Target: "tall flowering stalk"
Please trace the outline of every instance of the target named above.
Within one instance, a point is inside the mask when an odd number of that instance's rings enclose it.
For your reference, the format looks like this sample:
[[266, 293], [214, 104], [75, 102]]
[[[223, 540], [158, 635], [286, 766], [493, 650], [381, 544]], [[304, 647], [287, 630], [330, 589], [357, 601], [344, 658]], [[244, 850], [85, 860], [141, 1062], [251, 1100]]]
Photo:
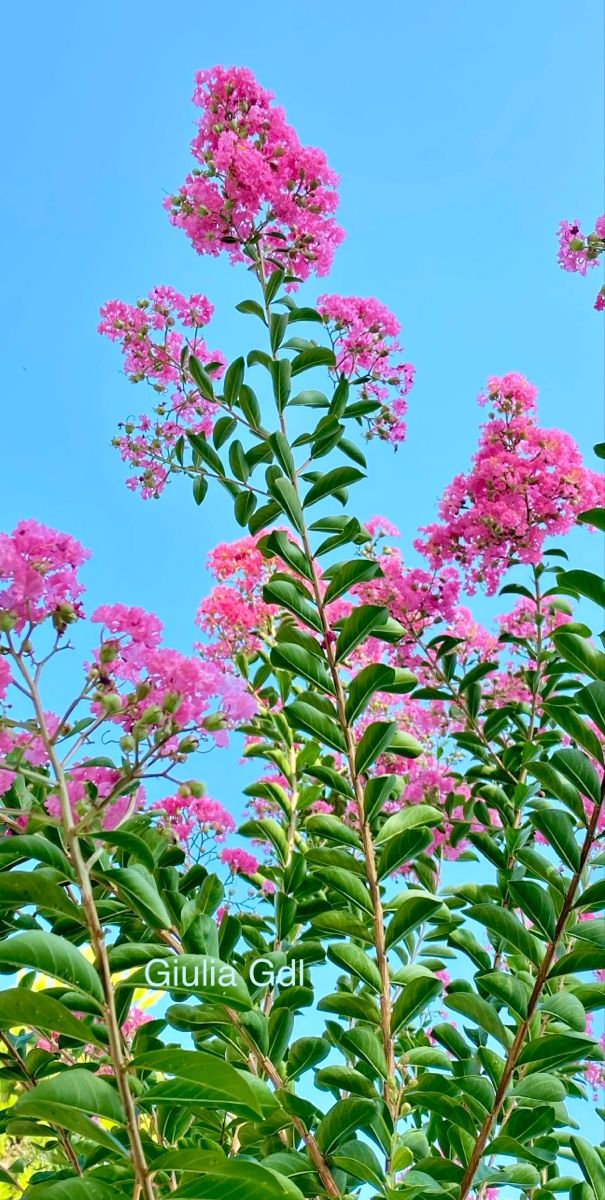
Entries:
[[[259, 1200], [341, 1197], [496, 1199], [510, 1184], [532, 1200], [545, 1200], [567, 1187], [574, 1199], [597, 1200], [605, 1178], [601, 1153], [574, 1132], [564, 1102], [601, 1083], [605, 1057], [589, 1023], [600, 998], [602, 885], [593, 876], [603, 829], [604, 657], [572, 604], [603, 599], [603, 583], [589, 571], [566, 569], [546, 542], [580, 522], [603, 528], [603, 484], [567, 434], [538, 426], [535, 387], [516, 372], [490, 379], [481, 400], [491, 406], [471, 468], [453, 480], [418, 544], [425, 562], [407, 564], [389, 518], [353, 515], [348, 494], [367, 472], [363, 441], [373, 438], [400, 447], [414, 371], [402, 352], [397, 319], [376, 299], [324, 293], [314, 307], [296, 302], [300, 282], [327, 272], [342, 232], [335, 223], [336, 179], [322, 151], [303, 145], [272, 97], [246, 69], [217, 67], [197, 75], [194, 99], [202, 112], [192, 147], [196, 166], [165, 207], [199, 254], [221, 254], [247, 268], [253, 294], [237, 306], [261, 334], [260, 343], [229, 363], [205, 341], [213, 306], [205, 297], [157, 287], [135, 305], [113, 300], [102, 309], [100, 331], [121, 346], [127, 376], [154, 389], [153, 411], [125, 422], [116, 441], [143, 498], [158, 497], [173, 477], [186, 476], [200, 505], [217, 482], [230, 498], [240, 536], [210, 553], [214, 585], [198, 606], [201, 639], [190, 656], [163, 646], [160, 620], [138, 608], [106, 603], [91, 614], [99, 641], [65, 714], [46, 713], [41, 676], [85, 611], [78, 571], [87, 555], [72, 538], [26, 521], [0, 540], [0, 695], [7, 705], [0, 729], [0, 783], [5, 831], [0, 854], [0, 897], [5, 925], [0, 965], [28, 971], [0, 1004], [7, 1070], [14, 1090], [6, 1131], [53, 1133], [49, 1171], [39, 1170], [24, 1195], [65, 1198], [252, 1195]], [[223, 746], [234, 725], [244, 736], [243, 755], [262, 772], [243, 788], [248, 808], [238, 833], [225, 796], [209, 797], [192, 764], [197, 750]], [[462, 601], [462, 591], [492, 593], [508, 578], [514, 606], [486, 630]], [[169, 996], [144, 1024], [136, 1015], [142, 989]]]

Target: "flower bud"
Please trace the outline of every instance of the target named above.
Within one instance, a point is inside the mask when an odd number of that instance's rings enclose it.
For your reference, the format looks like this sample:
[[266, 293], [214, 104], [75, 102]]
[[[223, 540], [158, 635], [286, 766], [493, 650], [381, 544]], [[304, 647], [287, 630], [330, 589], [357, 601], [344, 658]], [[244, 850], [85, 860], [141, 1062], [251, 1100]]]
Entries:
[[102, 644], [99, 654], [99, 659], [101, 663], [106, 664], [115, 660], [118, 654], [118, 647], [116, 641], [109, 641]]
[[156, 724], [161, 720], [163, 715], [161, 707], [157, 704], [153, 704], [144, 709], [140, 716], [140, 722], [146, 725], [152, 724]]
[[187, 786], [189, 791], [194, 798], [200, 798], [206, 793], [206, 789], [203, 783], [197, 780], [187, 780]]
[[17, 617], [16, 615], [8, 610], [2, 610], [0, 613], [0, 632], [10, 632], [16, 623]]
[[209, 731], [216, 731], [225, 728], [227, 723], [224, 714], [217, 712], [210, 715], [203, 720], [202, 724], [205, 729]]
[[178, 747], [178, 752], [181, 754], [189, 754], [197, 750], [199, 743], [198, 739], [191, 735], [188, 735], [182, 739]]
[[136, 743], [134, 738], [130, 734], [126, 734], [121, 738], [119, 743], [121, 748], [124, 753], [128, 753], [132, 751], [136, 748]]
[[182, 697], [177, 691], [171, 691], [166, 693], [163, 700], [162, 708], [165, 713], [174, 713], [180, 705]]
[[107, 714], [116, 714], [122, 710], [122, 704], [120, 696], [114, 693], [105, 693], [100, 696], [100, 702]]

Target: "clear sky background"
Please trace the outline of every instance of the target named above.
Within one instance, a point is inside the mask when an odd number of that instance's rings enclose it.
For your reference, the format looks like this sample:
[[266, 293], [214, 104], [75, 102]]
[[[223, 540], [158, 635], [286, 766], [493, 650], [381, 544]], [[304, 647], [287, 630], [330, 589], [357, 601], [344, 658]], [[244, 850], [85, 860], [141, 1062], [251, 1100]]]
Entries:
[[[233, 312], [234, 303], [250, 292], [246, 274], [222, 261], [197, 258], [183, 234], [171, 228], [160, 202], [181, 183], [190, 165], [189, 145], [196, 111], [190, 103], [194, 70], [217, 62], [248, 65], [277, 96], [304, 141], [322, 146], [341, 177], [340, 221], [348, 231], [329, 280], [317, 289], [376, 296], [399, 314], [407, 356], [417, 365], [417, 382], [410, 396], [408, 440], [397, 455], [379, 444], [369, 450], [369, 480], [357, 489], [364, 518], [378, 511], [397, 521], [408, 547], [418, 526], [432, 518], [437, 497], [453, 474], [468, 465], [482, 414], [474, 400], [488, 373], [520, 370], [539, 386], [541, 422], [570, 429], [586, 453], [602, 435], [603, 319], [591, 309], [600, 279], [563, 275], [556, 262], [555, 230], [561, 217], [579, 217], [587, 231], [603, 207], [603, 9], [600, 0], [509, 0], [495, 7], [482, 0], [331, 0], [178, 5], [108, 1], [92, 4], [32, 1], [7, 7], [3, 19], [4, 184], [1, 191], [3, 392], [0, 527], [9, 530], [20, 517], [31, 516], [76, 535], [95, 554], [85, 573], [90, 605], [119, 599], [155, 610], [165, 623], [169, 643], [189, 649], [196, 605], [207, 584], [204, 565], [209, 547], [235, 533], [227, 496], [216, 492], [197, 510], [185, 483], [173, 483], [160, 502], [142, 502], [122, 485], [126, 473], [110, 440], [120, 419], [149, 405], [150, 392], [123, 379], [119, 351], [96, 335], [98, 305], [111, 297], [134, 300], [157, 282], [208, 294], [218, 309], [208, 339], [231, 355], [249, 347], [255, 324]], [[241, 784], [237, 752], [211, 754], [203, 767], [215, 796], [237, 811]], [[594, 565], [597, 548], [587, 531], [574, 538], [583, 565]], [[68, 676], [54, 681], [58, 692], [70, 694]], [[303, 292], [308, 302], [316, 295], [313, 282]]]

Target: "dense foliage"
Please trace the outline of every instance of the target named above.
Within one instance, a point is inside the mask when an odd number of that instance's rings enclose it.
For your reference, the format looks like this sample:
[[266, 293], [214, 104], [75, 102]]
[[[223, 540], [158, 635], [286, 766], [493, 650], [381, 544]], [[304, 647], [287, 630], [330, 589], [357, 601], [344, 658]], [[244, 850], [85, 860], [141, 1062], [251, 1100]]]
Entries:
[[[221, 484], [241, 535], [209, 556], [214, 585], [198, 608], [201, 641], [188, 656], [163, 645], [160, 619], [140, 609], [109, 602], [90, 614], [91, 658], [78, 670], [68, 656], [70, 628], [87, 620], [81, 578], [88, 552], [71, 537], [28, 519], [0, 538], [0, 816], [0, 969], [11, 979], [0, 1000], [4, 1111], [0, 1188], [32, 1200], [183, 1197], [271, 1200], [352, 1196], [501, 1200], [513, 1189], [532, 1200], [601, 1200], [605, 1192], [605, 1155], [581, 1134], [576, 1115], [593, 1104], [605, 1077], [603, 1047], [591, 1023], [604, 998], [602, 841], [605, 657], [584, 621], [605, 598], [602, 579], [569, 565], [558, 541], [577, 523], [605, 529], [603, 474], [584, 465], [571, 436], [538, 424], [535, 387], [516, 372], [490, 378], [479, 400], [489, 411], [471, 467], [451, 482], [408, 567], [390, 519], [357, 515], [349, 493], [366, 472], [365, 439], [400, 445], [414, 370], [402, 353], [397, 319], [376, 299], [323, 294], [314, 307], [296, 304], [298, 283], [328, 270], [342, 233], [335, 221], [337, 179], [321, 151], [305, 145], [248, 70], [217, 68], [198, 74], [194, 99], [203, 111], [192, 146], [195, 166], [166, 208], [199, 253], [222, 254], [248, 273], [251, 293], [237, 308], [250, 319], [251, 349], [230, 363], [204, 340], [213, 305], [164, 285], [134, 304], [111, 300], [102, 310], [100, 331], [121, 346], [127, 376], [150, 387], [153, 409], [124, 424], [115, 440], [143, 497], [158, 497], [171, 478], [188, 477], [198, 506]], [[260, 775], [245, 787], [246, 818], [236, 834], [234, 817], [197, 777], [201, 750], [224, 746], [236, 729]], [[605, 246], [603, 219], [586, 241], [565, 222], [560, 235], [563, 266], [583, 270]], [[491, 631], [478, 624], [462, 596], [499, 590], [510, 604]], [[47, 709], [57, 655], [73, 697], [62, 714]]]

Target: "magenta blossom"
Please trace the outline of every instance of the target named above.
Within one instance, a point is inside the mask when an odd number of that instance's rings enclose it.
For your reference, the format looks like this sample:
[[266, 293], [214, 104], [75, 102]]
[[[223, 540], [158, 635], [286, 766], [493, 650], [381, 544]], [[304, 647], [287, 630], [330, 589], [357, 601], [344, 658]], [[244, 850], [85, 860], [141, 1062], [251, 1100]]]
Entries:
[[404, 440], [406, 429], [404, 418], [407, 408], [405, 397], [411, 388], [414, 378], [414, 366], [401, 358], [402, 349], [397, 337], [400, 327], [396, 317], [377, 299], [324, 294], [318, 298], [317, 306], [330, 332], [336, 357], [336, 375], [344, 374], [351, 382], [359, 384], [362, 398], [378, 402], [381, 406], [379, 412], [371, 418], [368, 437], [376, 436], [396, 444]]
[[251, 246], [261, 253], [270, 271], [277, 265], [303, 280], [312, 272], [323, 275], [329, 270], [334, 252], [345, 234], [332, 217], [338, 202], [336, 187], [338, 180], [321, 149], [302, 145], [293, 127], [287, 123], [283, 109], [273, 104], [273, 94], [262, 87], [248, 68], [217, 66], [197, 73], [193, 102], [203, 110], [191, 147], [196, 164], [177, 193], [164, 202], [174, 225], [184, 230], [198, 253], [217, 255], [226, 248], [232, 261], [246, 261], [244, 247]]

